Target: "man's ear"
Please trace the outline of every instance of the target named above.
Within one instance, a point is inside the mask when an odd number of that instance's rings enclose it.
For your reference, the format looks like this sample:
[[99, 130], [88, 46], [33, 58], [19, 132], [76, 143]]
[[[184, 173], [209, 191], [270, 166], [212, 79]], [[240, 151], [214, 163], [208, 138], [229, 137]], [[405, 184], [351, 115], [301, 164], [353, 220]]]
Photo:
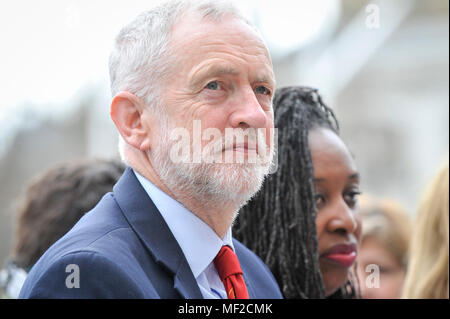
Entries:
[[125, 142], [142, 151], [150, 149], [149, 135], [147, 130], [149, 126], [145, 124], [144, 119], [145, 114], [144, 110], [146, 106], [134, 94], [124, 91], [122, 91], [115, 95], [111, 103], [110, 111], [110, 115]]

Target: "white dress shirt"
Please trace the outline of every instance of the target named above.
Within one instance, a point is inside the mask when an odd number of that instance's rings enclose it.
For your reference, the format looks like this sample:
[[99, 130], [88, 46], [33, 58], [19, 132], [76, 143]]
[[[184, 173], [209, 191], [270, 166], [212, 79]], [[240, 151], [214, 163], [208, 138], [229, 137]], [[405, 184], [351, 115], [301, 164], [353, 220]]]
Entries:
[[232, 241], [231, 226], [222, 240], [213, 229], [186, 208], [179, 202], [175, 200], [165, 193], [144, 177], [137, 172], [133, 170], [138, 180], [149, 196], [161, 214], [178, 243], [190, 267], [202, 294], [205, 299], [227, 299], [227, 295], [223, 284], [213, 263], [214, 258], [218, 253], [223, 245], [228, 245], [234, 250]]

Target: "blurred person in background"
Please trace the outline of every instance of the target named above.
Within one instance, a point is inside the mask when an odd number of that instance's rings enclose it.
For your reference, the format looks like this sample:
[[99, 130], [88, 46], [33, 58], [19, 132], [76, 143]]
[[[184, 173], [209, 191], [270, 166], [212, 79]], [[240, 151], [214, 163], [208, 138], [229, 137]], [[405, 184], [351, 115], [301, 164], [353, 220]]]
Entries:
[[403, 294], [403, 298], [425, 299], [449, 299], [449, 163], [448, 158], [436, 175], [430, 182], [427, 187], [420, 202], [414, 225], [409, 260], [409, 265], [406, 277], [405, 286]]
[[[358, 276], [360, 283], [362, 298], [387, 299], [400, 299], [407, 268], [407, 257], [411, 232], [411, 222], [409, 216], [403, 207], [398, 203], [392, 200], [377, 200], [364, 194], [360, 199], [361, 214], [363, 230], [361, 243], [357, 261], [358, 269]], [[376, 279], [372, 276], [378, 276]]]
[[278, 282], [285, 298], [357, 298], [357, 281], [353, 278], [351, 269], [356, 258], [361, 230], [358, 199], [359, 191], [359, 175], [353, 157], [344, 142], [340, 139], [338, 122], [332, 110], [325, 105], [316, 89], [298, 86], [281, 88], [276, 91], [274, 99], [275, 124], [278, 134], [278, 168], [276, 172], [268, 176], [261, 191], [242, 209], [234, 227], [234, 234], [259, 256], [268, 265]]
[[15, 239], [15, 245], [12, 255], [5, 268], [1, 271], [0, 284], [6, 298], [17, 298], [21, 287], [29, 271], [45, 251], [62, 236], [69, 231], [84, 214], [93, 208], [104, 195], [112, 190], [113, 186], [122, 174], [125, 168], [124, 164], [117, 160], [90, 159], [90, 160], [74, 161], [58, 165], [54, 167], [32, 180], [22, 200], [21, 206], [18, 212]]

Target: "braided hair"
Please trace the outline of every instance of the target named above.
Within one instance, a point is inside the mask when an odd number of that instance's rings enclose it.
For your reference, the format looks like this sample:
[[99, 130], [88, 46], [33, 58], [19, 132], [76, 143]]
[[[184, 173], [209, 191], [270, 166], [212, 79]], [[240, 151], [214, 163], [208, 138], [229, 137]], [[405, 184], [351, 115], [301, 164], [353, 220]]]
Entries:
[[[339, 124], [332, 110], [324, 104], [316, 89], [298, 86], [280, 88], [276, 91], [274, 99], [275, 126], [278, 134], [278, 167], [276, 172], [268, 176], [261, 190], [240, 212], [233, 227], [234, 237], [242, 242], [259, 256], [271, 270], [279, 284], [285, 298], [325, 298], [325, 290], [319, 267], [316, 221], [317, 209], [315, 203], [314, 178], [311, 154], [308, 144], [308, 132], [318, 126], [330, 129], [337, 134], [339, 133]], [[342, 298], [355, 296], [355, 289], [350, 281], [331, 297]]]

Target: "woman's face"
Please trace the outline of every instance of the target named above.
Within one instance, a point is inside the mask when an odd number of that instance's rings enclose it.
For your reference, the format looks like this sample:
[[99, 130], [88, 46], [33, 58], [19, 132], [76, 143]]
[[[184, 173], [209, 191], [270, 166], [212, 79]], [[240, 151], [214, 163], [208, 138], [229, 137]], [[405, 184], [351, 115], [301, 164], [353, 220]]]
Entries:
[[[361, 244], [360, 252], [358, 256], [358, 275], [360, 283], [362, 298], [375, 299], [396, 299], [401, 297], [402, 290], [405, 277], [405, 270], [391, 252], [381, 243], [374, 236], [370, 236], [364, 238]], [[377, 280], [372, 280], [373, 276], [378, 276]]]
[[316, 221], [319, 247], [319, 258], [320, 268], [324, 283], [326, 295], [332, 294], [347, 281], [349, 271], [356, 258], [361, 232], [361, 223], [357, 198], [360, 192], [359, 187], [359, 176], [353, 159], [348, 149], [339, 137], [331, 129], [317, 128], [309, 132], [309, 142], [314, 170], [314, 177], [316, 196], [316, 203], [318, 210]]

